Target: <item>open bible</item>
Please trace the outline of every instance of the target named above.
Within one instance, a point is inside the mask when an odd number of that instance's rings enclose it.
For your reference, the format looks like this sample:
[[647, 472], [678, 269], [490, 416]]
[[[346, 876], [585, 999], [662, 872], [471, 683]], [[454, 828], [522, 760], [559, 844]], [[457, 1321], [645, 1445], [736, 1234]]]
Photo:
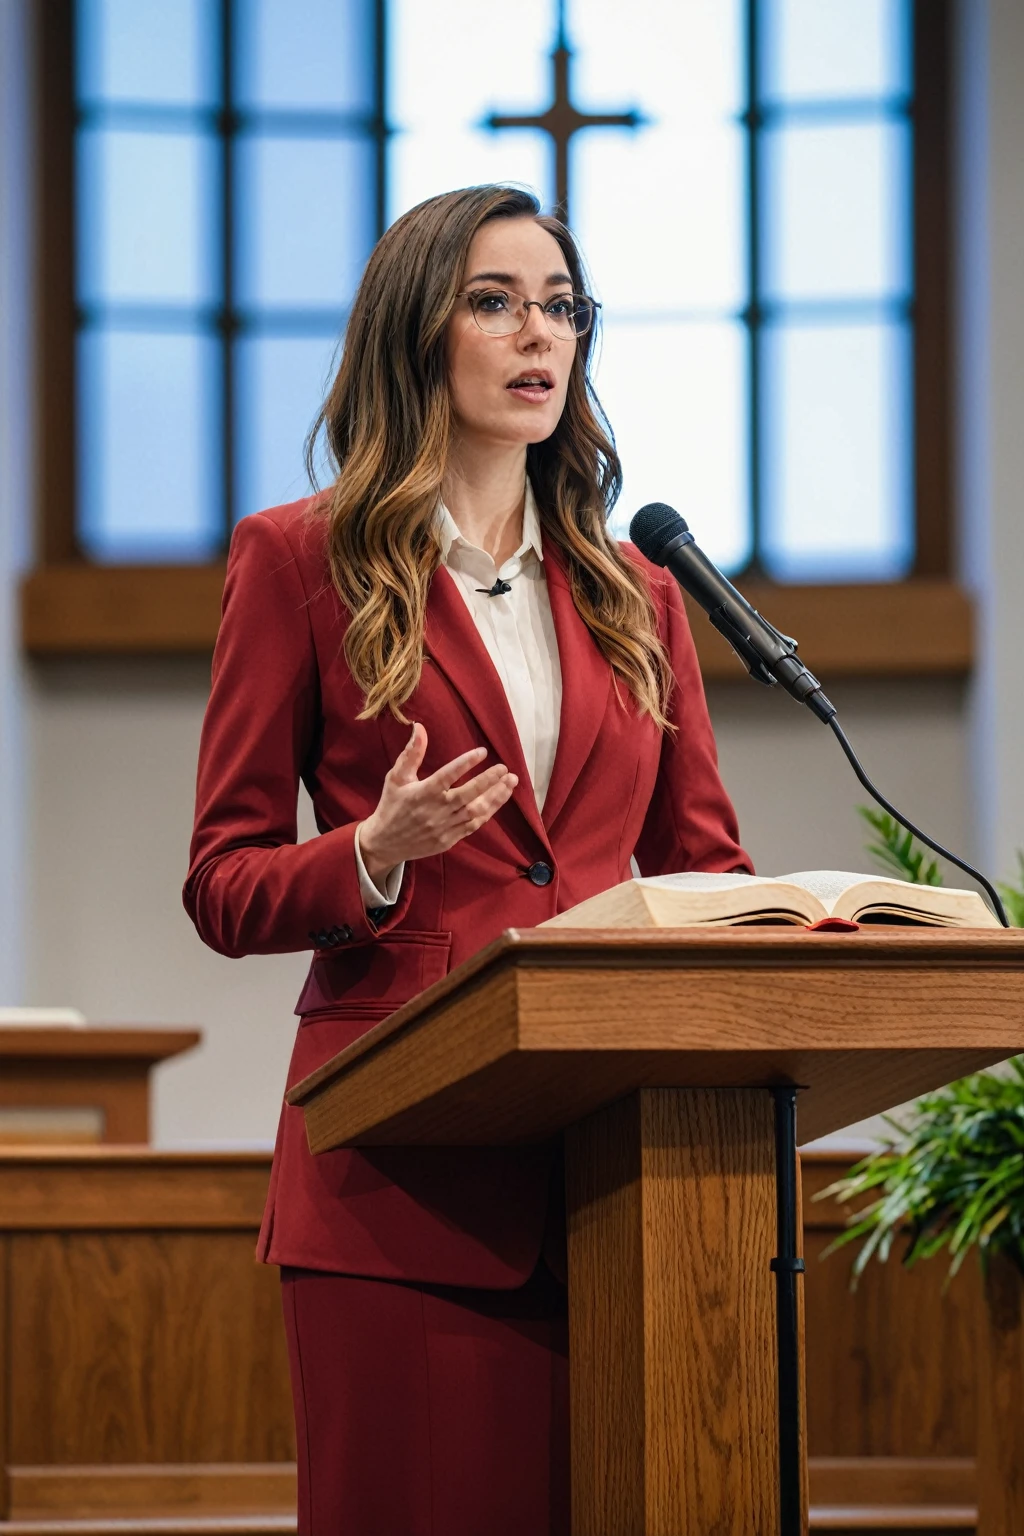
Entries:
[[838, 871], [808, 871], [777, 877], [691, 872], [633, 879], [606, 890], [540, 925], [585, 928], [769, 925], [809, 925], [831, 918], [866, 924], [980, 928], [1001, 926], [980, 895], [972, 891], [914, 884], [890, 878]]

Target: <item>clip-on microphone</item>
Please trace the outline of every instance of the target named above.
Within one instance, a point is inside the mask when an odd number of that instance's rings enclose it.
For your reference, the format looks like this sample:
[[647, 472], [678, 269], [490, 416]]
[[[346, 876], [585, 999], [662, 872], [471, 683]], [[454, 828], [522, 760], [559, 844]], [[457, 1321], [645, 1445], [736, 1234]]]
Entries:
[[498, 577], [491, 589], [478, 588], [474, 589], [491, 597], [508, 593], [511, 589], [510, 583]]

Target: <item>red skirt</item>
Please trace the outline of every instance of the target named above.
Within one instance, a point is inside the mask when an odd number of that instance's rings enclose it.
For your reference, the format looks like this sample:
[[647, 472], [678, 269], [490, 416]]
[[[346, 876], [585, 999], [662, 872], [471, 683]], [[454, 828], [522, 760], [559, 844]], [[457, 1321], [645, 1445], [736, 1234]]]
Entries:
[[545, 1536], [567, 1536], [569, 1528], [567, 1316], [565, 1290], [542, 1264], [524, 1287], [510, 1292], [427, 1286], [282, 1268], [282, 1288], [297, 1432], [300, 1536]]

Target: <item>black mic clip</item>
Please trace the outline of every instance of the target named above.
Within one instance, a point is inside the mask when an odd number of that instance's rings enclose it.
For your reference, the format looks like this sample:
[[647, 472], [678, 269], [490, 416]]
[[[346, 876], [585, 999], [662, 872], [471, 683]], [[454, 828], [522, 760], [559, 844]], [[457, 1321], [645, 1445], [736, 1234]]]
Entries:
[[709, 611], [708, 617], [712, 626], [719, 631], [740, 657], [752, 680], [768, 687], [773, 687], [777, 685], [778, 680], [759, 654], [748, 634], [733, 622], [725, 606]]
[[503, 579], [498, 578], [490, 589], [478, 588], [475, 590], [490, 597], [506, 594], [511, 591], [511, 584]]
[[[776, 686], [780, 679], [765, 661], [748, 632], [737, 624], [726, 608], [722, 606], [709, 612], [708, 616], [711, 623], [724, 637], [741, 658], [752, 680], [770, 687]], [[756, 610], [750, 611], [765, 629], [770, 632], [782, 647], [784, 655], [778, 659], [783, 663], [798, 653], [798, 642], [793, 638], [783, 634]]]

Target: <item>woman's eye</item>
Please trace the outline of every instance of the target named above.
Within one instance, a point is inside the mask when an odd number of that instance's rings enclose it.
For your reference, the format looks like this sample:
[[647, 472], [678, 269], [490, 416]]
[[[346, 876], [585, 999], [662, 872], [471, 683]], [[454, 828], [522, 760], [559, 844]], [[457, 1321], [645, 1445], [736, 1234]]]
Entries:
[[499, 292], [475, 295], [475, 302], [478, 309], [488, 313], [497, 313], [508, 309], [509, 301], [507, 294]]
[[574, 301], [570, 296], [551, 300], [546, 307], [546, 313], [557, 318], [561, 318], [573, 314], [575, 307]]

